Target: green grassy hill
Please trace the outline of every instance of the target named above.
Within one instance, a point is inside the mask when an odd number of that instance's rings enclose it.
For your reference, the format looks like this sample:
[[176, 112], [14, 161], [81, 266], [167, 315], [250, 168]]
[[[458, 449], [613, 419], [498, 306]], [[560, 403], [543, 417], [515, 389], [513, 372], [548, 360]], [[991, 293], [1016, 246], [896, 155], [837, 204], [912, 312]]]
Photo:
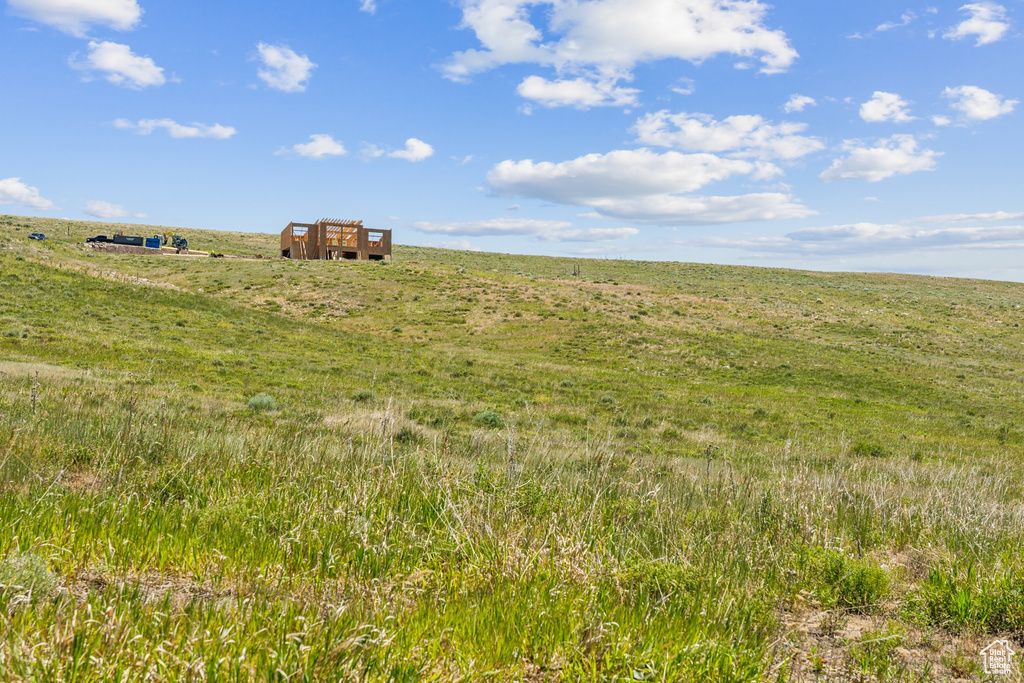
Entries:
[[[819, 680], [920, 680], [980, 676], [978, 651], [996, 636], [1024, 632], [1022, 405], [1024, 286], [1013, 283], [625, 261], [574, 260], [396, 247], [393, 264], [123, 255], [94, 252], [83, 239], [126, 227], [0, 215], [0, 659], [0, 680], [257, 680]], [[193, 248], [250, 256], [277, 252], [277, 236], [184, 230]], [[26, 239], [36, 229], [49, 234], [45, 243]]]

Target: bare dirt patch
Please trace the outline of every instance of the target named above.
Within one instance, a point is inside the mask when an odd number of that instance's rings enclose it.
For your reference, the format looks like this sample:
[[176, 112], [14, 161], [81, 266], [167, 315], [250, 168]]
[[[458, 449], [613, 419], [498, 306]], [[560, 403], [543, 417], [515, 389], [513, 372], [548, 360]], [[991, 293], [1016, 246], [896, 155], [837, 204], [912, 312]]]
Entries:
[[141, 255], [150, 255], [159, 256], [163, 255], [162, 250], [158, 249], [128, 245], [105, 243], [90, 243], [91, 248], [96, 251], [107, 253]]
[[110, 589], [121, 591], [138, 591], [146, 601], [153, 602], [169, 598], [172, 605], [180, 607], [196, 600], [213, 601], [225, 600], [237, 594], [233, 588], [220, 588], [199, 584], [184, 577], [158, 574], [144, 574], [136, 576], [116, 576], [107, 574], [95, 569], [88, 569], [67, 577], [65, 585], [69, 594], [80, 602], [84, 602], [91, 592], [98, 592]]
[[[970, 634], [956, 635], [936, 629], [922, 629], [895, 625], [891, 617], [848, 614], [834, 610], [785, 613], [783, 617], [784, 634], [777, 652], [777, 670], [788, 659], [789, 681], [794, 683], [824, 682], [909, 681], [928, 680], [939, 681], [978, 680], [982, 672], [981, 650], [998, 636], [981, 637]], [[1023, 680], [1018, 677], [1006, 680]]]
[[52, 380], [76, 378], [85, 376], [91, 373], [75, 368], [70, 368], [37, 362], [0, 361], [0, 374], [9, 377], [38, 377], [42, 380]]

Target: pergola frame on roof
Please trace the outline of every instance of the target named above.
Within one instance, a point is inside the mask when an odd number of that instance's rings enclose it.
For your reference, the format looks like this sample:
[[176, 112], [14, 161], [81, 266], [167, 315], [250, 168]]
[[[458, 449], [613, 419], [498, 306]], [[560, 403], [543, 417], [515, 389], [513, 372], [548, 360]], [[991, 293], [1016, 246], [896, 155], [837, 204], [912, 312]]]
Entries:
[[362, 221], [323, 218], [315, 224], [291, 223], [281, 232], [281, 253], [283, 257], [301, 260], [391, 260], [391, 230], [369, 229], [363, 226]]

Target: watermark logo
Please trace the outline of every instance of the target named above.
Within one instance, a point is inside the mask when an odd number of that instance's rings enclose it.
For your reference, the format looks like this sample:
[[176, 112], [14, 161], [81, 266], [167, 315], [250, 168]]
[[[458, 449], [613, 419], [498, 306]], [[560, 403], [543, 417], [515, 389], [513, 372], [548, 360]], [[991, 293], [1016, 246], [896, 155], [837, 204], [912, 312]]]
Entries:
[[1007, 640], [996, 640], [981, 651], [981, 655], [983, 659], [985, 673], [992, 675], [1010, 675], [1012, 672], [1012, 658], [1016, 653], [1011, 649], [1010, 644]]

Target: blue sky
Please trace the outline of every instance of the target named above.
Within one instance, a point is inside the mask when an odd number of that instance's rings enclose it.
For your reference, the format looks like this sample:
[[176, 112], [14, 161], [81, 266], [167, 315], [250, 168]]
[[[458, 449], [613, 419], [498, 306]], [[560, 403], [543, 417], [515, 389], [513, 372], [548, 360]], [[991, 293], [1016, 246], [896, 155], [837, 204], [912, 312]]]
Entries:
[[1024, 281], [1024, 147], [1021, 18], [1024, 1], [896, 3], [871, 0], [763, 4], [754, 0], [359, 0], [174, 3], [151, 0], [6, 0], [0, 30], [0, 212], [276, 233], [289, 222], [330, 216], [363, 219], [367, 225], [395, 229], [395, 242], [533, 254], [698, 261], [822, 269], [899, 271]]

